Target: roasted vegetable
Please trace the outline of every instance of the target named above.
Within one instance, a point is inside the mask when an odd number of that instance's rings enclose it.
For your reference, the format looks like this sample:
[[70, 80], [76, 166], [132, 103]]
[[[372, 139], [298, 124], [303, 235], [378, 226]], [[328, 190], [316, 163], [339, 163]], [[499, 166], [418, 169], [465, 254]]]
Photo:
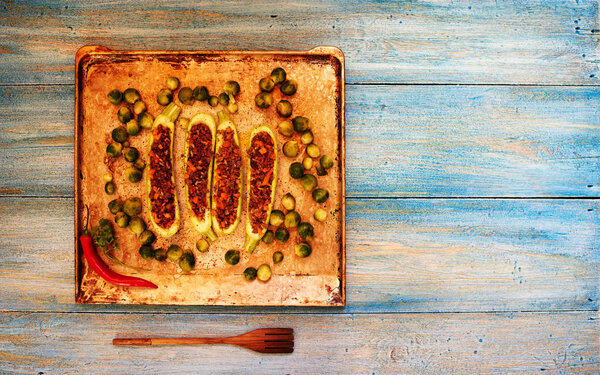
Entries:
[[274, 252], [272, 256], [273, 262], [275, 264], [280, 263], [284, 258], [283, 252], [277, 251], [275, 252]]
[[270, 75], [271, 79], [275, 84], [279, 84], [284, 82], [286, 79], [286, 73], [284, 69], [280, 67], [278, 67], [273, 70]]
[[295, 206], [296, 202], [294, 197], [289, 192], [282, 197], [281, 202], [282, 205], [286, 210], [291, 211], [295, 209]]
[[243, 274], [245, 279], [249, 281], [253, 281], [257, 276], [257, 271], [256, 269], [252, 267], [249, 267], [245, 269]]
[[283, 212], [279, 210], [272, 210], [270, 214], [269, 221], [269, 223], [273, 226], [280, 226], [284, 221], [285, 216]]
[[297, 179], [301, 178], [304, 174], [304, 169], [301, 163], [297, 162], [295, 162], [290, 165], [289, 170], [290, 176], [295, 179]]
[[134, 104], [136, 101], [140, 99], [140, 95], [138, 91], [135, 89], [131, 88], [127, 88], [123, 93], [123, 98], [126, 102], [130, 104]]
[[207, 100], [209, 97], [208, 89], [204, 86], [196, 86], [193, 91], [193, 96], [196, 100], [201, 101]]
[[300, 215], [295, 211], [290, 211], [285, 215], [284, 224], [286, 228], [295, 228], [300, 223], [301, 219]]
[[310, 121], [308, 118], [301, 116], [297, 116], [292, 119], [292, 123], [295, 131], [299, 133], [302, 133], [310, 129]]
[[318, 203], [322, 203], [326, 201], [329, 197], [329, 194], [327, 190], [321, 188], [317, 188], [312, 192], [312, 196], [314, 200]]
[[123, 205], [123, 212], [131, 216], [135, 216], [141, 213], [142, 209], [142, 206], [141, 201], [139, 198], [135, 197], [136, 198], [130, 198], [125, 201]]
[[146, 225], [144, 221], [139, 217], [135, 216], [130, 219], [128, 228], [131, 232], [137, 234], [135, 235], [140, 235], [145, 229], [146, 231]]
[[305, 170], [309, 170], [312, 168], [313, 164], [313, 159], [309, 157], [304, 157], [302, 161], [302, 165]]
[[137, 120], [133, 119], [131, 119], [126, 125], [126, 130], [128, 134], [134, 136], [138, 134], [140, 130], [140, 127]]
[[313, 143], [310, 143], [306, 148], [306, 152], [310, 157], [314, 158], [318, 158], [320, 155], [320, 150], [318, 146]]
[[158, 94], [157, 97], [157, 103], [161, 105], [165, 106], [172, 102], [173, 96], [172, 91], [168, 89], [161, 89]]
[[174, 77], [170, 77], [168, 78], [167, 78], [165, 83], [168, 89], [175, 91], [179, 86], [180, 82], [178, 78]]
[[235, 265], [239, 263], [240, 257], [240, 252], [241, 251], [232, 249], [233, 250], [229, 250], [226, 252], [224, 257], [226, 262], [231, 265]]
[[[315, 164], [315, 169], [317, 173], [318, 176], [323, 176], [327, 175], [327, 171], [323, 167], [320, 162], [319, 162]], [[311, 160], [313, 159], [311, 158], [307, 158]]]
[[158, 248], [160, 249], [156, 249], [154, 253], [154, 259], [158, 260], [156, 261], [161, 261], [161, 262], [167, 259], [166, 250], [162, 248]]
[[110, 201], [108, 205], [109, 210], [112, 214], [116, 214], [121, 211], [122, 211], [123, 207], [123, 203], [122, 201], [118, 199], [113, 199], [115, 200]]
[[179, 90], [178, 94], [178, 98], [181, 103], [187, 105], [193, 104], [194, 100], [193, 93], [192, 89], [188, 87], [184, 87]]
[[220, 93], [218, 97], [219, 103], [220, 104], [223, 106], [227, 106], [229, 103], [229, 95], [225, 93]]
[[120, 122], [124, 124], [125, 124], [134, 117], [128, 107], [120, 107], [117, 113], [117, 117]]
[[106, 151], [107, 156], [111, 157], [112, 158], [116, 158], [122, 155], [122, 144], [117, 142], [112, 142], [107, 146]]
[[297, 141], [295, 141], [291, 140], [284, 143], [282, 150], [283, 150], [284, 155], [290, 158], [295, 158], [298, 154], [299, 150], [299, 146]]
[[318, 221], [321, 222], [325, 221], [326, 217], [327, 217], [327, 213], [324, 209], [320, 208], [318, 208], [314, 213], [313, 217]]
[[302, 187], [307, 191], [311, 191], [315, 188], [317, 187], [317, 180], [315, 176], [311, 174], [306, 174], [302, 176], [301, 181]]
[[138, 240], [141, 244], [148, 245], [154, 242], [156, 237], [154, 233], [149, 230], [145, 230], [138, 236]]
[[273, 89], [275, 85], [274, 81], [270, 78], [269, 77], [265, 77], [265, 78], [260, 79], [259, 83], [259, 87], [262, 92], [271, 92]]
[[310, 245], [306, 242], [301, 242], [301, 243], [295, 245], [295, 252], [297, 256], [302, 258], [307, 257], [312, 253], [312, 249]]
[[152, 115], [146, 112], [145, 112], [138, 116], [138, 122], [141, 127], [145, 129], [151, 129], [154, 121], [154, 119]]
[[208, 102], [211, 107], [216, 107], [218, 104], [218, 97], [213, 95], [208, 98]]
[[262, 108], [268, 108], [272, 103], [272, 97], [271, 93], [266, 92], [262, 92], [258, 94], [257, 94], [255, 98], [255, 103], [257, 107]]
[[138, 158], [133, 164], [133, 166], [141, 172], [142, 171], [145, 169], [145, 163], [142, 159]]
[[258, 267], [257, 272], [257, 278], [261, 281], [265, 282], [269, 280], [271, 278], [272, 272], [269, 265], [265, 264], [263, 264]]
[[286, 80], [280, 87], [280, 91], [285, 95], [290, 96], [295, 94], [297, 90], [297, 82], [294, 80]]
[[329, 168], [333, 167], [333, 162], [332, 158], [327, 155], [323, 155], [320, 160], [320, 162], [321, 166], [325, 169], [329, 169]]
[[143, 259], [150, 259], [154, 258], [154, 250], [151, 246], [147, 245], [142, 245], [139, 249], [139, 253]]
[[114, 220], [118, 227], [119, 226], [120, 228], [124, 228], [128, 226], [129, 225], [129, 221], [130, 219], [128, 215], [123, 212], [118, 212], [115, 216]]
[[174, 245], [169, 246], [168, 250], [167, 251], [167, 257], [170, 261], [174, 262], [178, 262], [182, 255], [183, 255], [183, 251], [179, 246], [174, 244]]
[[196, 247], [199, 252], [204, 252], [208, 251], [209, 247], [209, 243], [207, 240], [203, 239], [199, 239], [196, 243]]
[[262, 241], [267, 244], [268, 244], [272, 243], [274, 239], [274, 235], [273, 231], [269, 230], [267, 230], [264, 235], [263, 234]]
[[118, 127], [114, 128], [111, 133], [111, 136], [113, 140], [117, 142], [122, 143], [126, 141], [128, 137], [128, 134], [126, 129], [123, 125]]
[[302, 134], [300, 139], [302, 144], [307, 145], [312, 143], [314, 139], [313, 133], [309, 130], [308, 130], [303, 133]]
[[225, 82], [223, 89], [226, 94], [230, 95], [235, 96], [239, 93], [240, 89], [240, 86], [238, 82], [232, 80]]
[[306, 222], [300, 222], [302, 223], [298, 224], [297, 231], [300, 237], [305, 240], [308, 241], [312, 241], [314, 234], [314, 229], [312, 225], [310, 223]]
[[185, 272], [189, 272], [193, 270], [195, 266], [196, 262], [194, 254], [191, 252], [187, 251], [183, 253], [183, 254], [179, 260], [179, 266], [181, 270]]
[[107, 96], [110, 103], [117, 105], [121, 103], [123, 98], [123, 94], [118, 90], [116, 89], [114, 89], [110, 91]]
[[285, 228], [281, 227], [277, 229], [275, 233], [275, 238], [279, 241], [283, 243], [285, 243], [289, 238], [289, 231]]
[[106, 194], [111, 195], [113, 194], [115, 190], [115, 186], [114, 182], [111, 181], [106, 183], [104, 189]]
[[291, 122], [286, 120], [287, 121], [283, 121], [278, 125], [278, 129], [279, 133], [287, 137], [289, 137], [293, 135], [294, 134], [294, 130], [293, 125]]
[[137, 100], [133, 105], [133, 112], [137, 115], [139, 115], [145, 112], [146, 112], [147, 108], [145, 102], [141, 101], [142, 100]]
[[277, 112], [280, 116], [284, 117], [288, 117], [291, 116], [292, 112], [292, 105], [289, 101], [285, 100], [280, 100], [282, 101], [279, 101], [276, 107]]
[[138, 159], [139, 155], [139, 151], [134, 147], [126, 147], [123, 151], [123, 155], [126, 161], [133, 163], [134, 162]]
[[142, 171], [134, 167], [130, 167], [125, 170], [125, 175], [128, 180], [133, 183], [136, 183], [142, 180]]

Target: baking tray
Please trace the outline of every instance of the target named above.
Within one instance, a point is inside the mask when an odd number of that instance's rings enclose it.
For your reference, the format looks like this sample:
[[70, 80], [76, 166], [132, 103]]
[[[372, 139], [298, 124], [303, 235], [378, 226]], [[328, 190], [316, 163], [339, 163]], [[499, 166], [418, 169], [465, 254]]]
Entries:
[[[76, 53], [75, 126], [75, 294], [77, 303], [156, 304], [167, 305], [263, 305], [286, 306], [345, 306], [345, 162], [344, 139], [344, 56], [336, 47], [319, 47], [303, 52], [281, 51], [114, 51], [101, 46], [85, 46]], [[190, 273], [182, 273], [175, 264], [142, 259], [138, 253], [139, 245], [134, 235], [115, 226], [120, 249], [114, 254], [126, 263], [146, 268], [152, 268], [152, 272], [139, 272], [108, 263], [118, 272], [142, 277], [158, 285], [159, 289], [123, 288], [108, 284], [91, 270], [84, 259], [78, 241], [82, 227], [85, 204], [90, 207], [90, 222], [95, 225], [100, 218], [113, 218], [106, 205], [114, 198], [145, 197], [145, 183], [129, 184], [123, 175], [126, 163], [122, 158], [112, 162], [105, 158], [105, 150], [112, 129], [119, 125], [116, 115], [118, 107], [109, 103], [105, 95], [112, 89], [137, 88], [153, 117], [163, 108], [156, 103], [156, 96], [168, 76], [179, 77], [182, 86], [206, 85], [212, 95], [220, 93], [224, 82], [231, 79], [239, 81], [241, 90], [236, 98], [240, 110], [231, 116], [238, 129], [244, 161], [248, 135], [253, 127], [264, 123], [275, 130], [282, 119], [276, 114], [275, 104], [282, 97], [277, 87], [273, 92], [273, 105], [265, 110], [254, 106], [254, 96], [259, 92], [258, 81], [280, 65], [298, 82], [298, 91], [290, 100], [295, 108], [293, 116], [302, 115], [310, 118], [316, 142], [324, 153], [334, 157], [335, 164], [327, 176], [319, 177], [319, 186], [329, 189], [330, 199], [320, 206], [327, 210], [329, 218], [323, 223], [317, 223], [311, 216], [317, 205], [296, 180], [290, 179], [288, 169], [291, 161], [280, 153], [275, 208], [280, 208], [280, 198], [289, 191], [297, 198], [297, 211], [314, 225], [313, 253], [307, 258], [295, 257], [293, 246], [299, 239], [295, 231], [290, 231], [290, 239], [284, 245], [276, 241], [268, 245], [261, 242], [252, 255], [243, 251], [245, 220], [245, 209], [235, 232], [214, 242], [207, 253], [197, 253], [193, 245], [201, 236], [194, 231], [187, 220], [187, 206], [180, 203], [181, 223], [179, 233], [168, 239], [158, 238], [154, 246], [165, 248], [174, 243], [194, 251], [197, 259], [196, 268]], [[183, 149], [184, 132], [180, 128], [175, 131], [175, 175], [178, 200], [184, 202], [183, 175], [178, 160]], [[256, 267], [263, 263], [271, 264], [273, 275], [269, 282], [246, 281], [241, 274], [248, 265]], [[198, 112], [211, 113], [215, 119], [220, 106], [212, 109], [206, 101], [183, 106], [181, 116], [188, 118]], [[117, 188], [116, 195], [105, 195], [101, 176], [112, 170]], [[148, 134], [146, 130], [130, 140], [145, 159]], [[224, 262], [223, 255], [230, 248], [241, 249], [241, 261], [232, 267]], [[275, 266], [272, 262], [272, 253], [278, 250], [284, 252], [285, 260]], [[278, 148], [287, 140], [276, 131]], [[141, 215], [148, 222], [145, 206]], [[245, 207], [245, 191], [241, 207]]]

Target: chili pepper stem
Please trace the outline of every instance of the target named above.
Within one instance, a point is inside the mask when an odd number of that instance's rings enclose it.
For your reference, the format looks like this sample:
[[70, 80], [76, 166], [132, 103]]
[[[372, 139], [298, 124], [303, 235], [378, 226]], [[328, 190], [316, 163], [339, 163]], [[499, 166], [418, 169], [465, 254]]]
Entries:
[[203, 234], [205, 235], [210, 242], [214, 242], [218, 237], [217, 236], [213, 230], [213, 229], [209, 227]]
[[228, 121], [231, 121], [229, 115], [226, 110], [222, 110], [217, 113], [219, 121], [219, 124], [221, 124]]
[[161, 113], [162, 116], [165, 116], [169, 118], [171, 122], [175, 122], [181, 111], [180, 107], [174, 103], [170, 103], [167, 107], [165, 107]]

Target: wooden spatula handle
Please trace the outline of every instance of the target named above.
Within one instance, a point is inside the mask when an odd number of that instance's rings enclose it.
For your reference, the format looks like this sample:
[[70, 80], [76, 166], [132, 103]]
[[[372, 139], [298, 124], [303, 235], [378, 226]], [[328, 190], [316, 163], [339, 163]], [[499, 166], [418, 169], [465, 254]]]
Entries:
[[227, 338], [125, 338], [121, 339], [115, 338], [113, 341], [113, 345], [175, 345], [198, 344], [217, 344], [226, 342]]

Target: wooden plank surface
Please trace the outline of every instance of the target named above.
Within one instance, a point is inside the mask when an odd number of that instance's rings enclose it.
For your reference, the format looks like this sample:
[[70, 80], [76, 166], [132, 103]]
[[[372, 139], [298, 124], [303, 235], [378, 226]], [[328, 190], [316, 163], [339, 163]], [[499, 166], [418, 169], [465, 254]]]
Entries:
[[[596, 312], [559, 312], [555, 313], [339, 315], [317, 314], [267, 315], [240, 316], [236, 315], [168, 314], [100, 314], [0, 313], [0, 371], [7, 374], [20, 373], [78, 373], [87, 370], [96, 374], [183, 373], [220, 374], [228, 373], [305, 374], [539, 374], [592, 374], [598, 372], [600, 344], [597, 339], [598, 317]], [[239, 348], [226, 346], [115, 347], [110, 344], [113, 337], [143, 337], [149, 333], [161, 337], [174, 337], [180, 335], [233, 335], [264, 326], [266, 321], [271, 327], [290, 327], [294, 329], [295, 353], [284, 355], [263, 355]]]
[[257, 50], [305, 50], [320, 45], [336, 45], [346, 53], [348, 82], [461, 83], [513, 83], [598, 85], [598, 65], [598, 2], [593, 0], [565, 1], [560, 0], [484, 1], [451, 1], [445, 0], [410, 2], [353, 1], [285, 2], [278, 1], [212, 2], [147, 1], [97, 2], [38, 0], [25, 3], [3, 1], [0, 8], [0, 82], [4, 84], [73, 83], [73, 56], [80, 45], [103, 44], [114, 49], [226, 50], [230, 49]]
[[[595, 88], [582, 87], [416, 86], [350, 86], [346, 91], [347, 197], [445, 197], [501, 196], [506, 197], [567, 197], [600, 196], [600, 153], [597, 146], [600, 142], [600, 91]], [[0, 170], [0, 195], [73, 196], [73, 89], [69, 86], [13, 87], [0, 89], [0, 158], [4, 166]]]
[[[600, 203], [595, 200], [534, 200], [466, 199], [454, 200], [432, 199], [362, 200], [349, 199], [347, 203], [347, 307], [343, 309], [271, 309], [266, 311], [291, 312], [305, 311], [346, 312], [452, 312], [521, 310], [536, 311], [577, 309], [598, 310], [600, 251]], [[135, 306], [83, 306], [74, 304], [74, 284], [72, 232], [73, 199], [5, 198], [0, 198], [0, 258], [4, 260], [0, 266], [0, 293], [1, 309], [5, 311], [83, 311], [222, 312], [257, 313], [266, 309]]]

